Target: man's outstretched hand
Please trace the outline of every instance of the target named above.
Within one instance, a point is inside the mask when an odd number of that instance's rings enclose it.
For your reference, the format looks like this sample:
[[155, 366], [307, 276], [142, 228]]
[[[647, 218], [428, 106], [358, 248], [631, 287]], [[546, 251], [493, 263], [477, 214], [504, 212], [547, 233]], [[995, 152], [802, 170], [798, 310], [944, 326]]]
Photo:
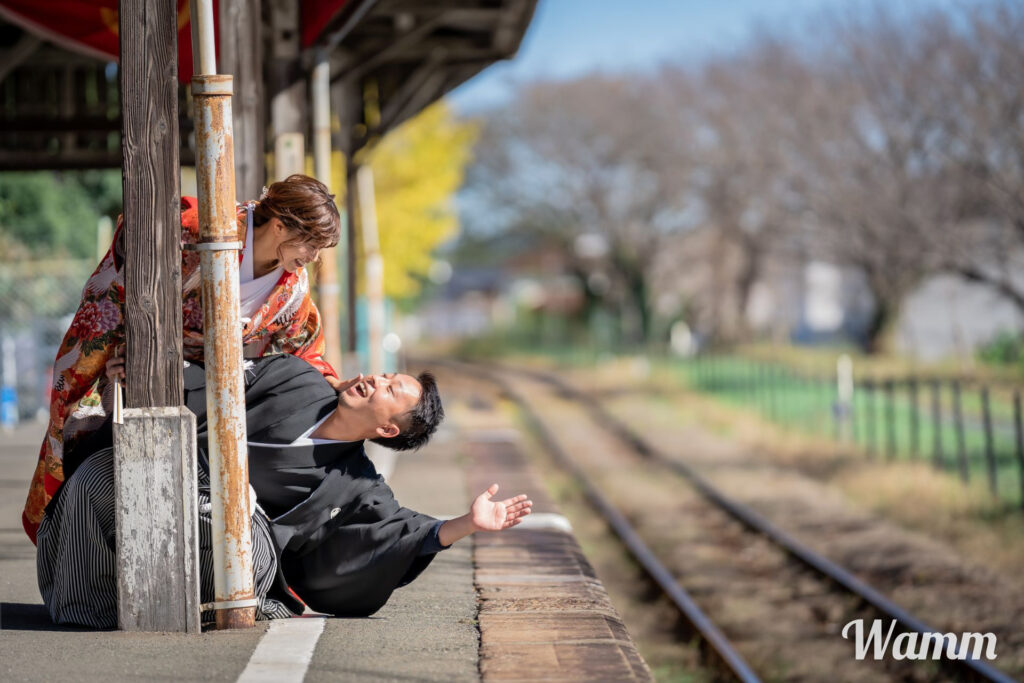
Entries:
[[526, 495], [522, 494], [500, 501], [491, 500], [500, 488], [496, 482], [475, 499], [471, 507], [470, 513], [475, 531], [499, 531], [519, 524], [522, 518], [531, 513], [532, 501], [528, 500]]
[[499, 531], [518, 525], [522, 519], [531, 513], [532, 503], [524, 493], [501, 501], [491, 500], [499, 489], [498, 484], [492, 484], [487, 490], [476, 498], [467, 514], [444, 522], [439, 530], [439, 539], [442, 545], [448, 546], [456, 541], [477, 531]]

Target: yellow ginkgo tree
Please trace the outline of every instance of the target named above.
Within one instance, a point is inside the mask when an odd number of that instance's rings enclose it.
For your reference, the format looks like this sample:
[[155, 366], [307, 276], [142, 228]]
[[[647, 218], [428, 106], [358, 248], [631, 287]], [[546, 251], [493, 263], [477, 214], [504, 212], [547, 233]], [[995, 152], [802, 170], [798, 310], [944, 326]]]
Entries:
[[380, 245], [384, 266], [384, 292], [387, 297], [398, 300], [415, 297], [432, 263], [432, 252], [443, 242], [456, 234], [459, 225], [454, 197], [462, 183], [478, 130], [475, 124], [459, 120], [443, 100], [429, 107], [387, 135], [371, 148], [366, 159], [373, 171]]

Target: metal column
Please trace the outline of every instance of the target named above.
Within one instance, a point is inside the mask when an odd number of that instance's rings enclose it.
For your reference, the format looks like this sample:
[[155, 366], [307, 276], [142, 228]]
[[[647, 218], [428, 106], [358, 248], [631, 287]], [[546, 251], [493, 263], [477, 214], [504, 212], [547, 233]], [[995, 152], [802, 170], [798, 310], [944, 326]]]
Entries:
[[219, 629], [253, 627], [255, 617], [244, 396], [240, 334], [238, 253], [241, 248], [234, 201], [235, 191], [231, 101], [232, 76], [217, 75], [213, 45], [212, 0], [192, 0], [193, 43], [199, 59], [194, 60], [201, 73], [192, 78], [197, 150], [196, 172], [198, 185], [201, 268], [211, 490], [216, 624]]

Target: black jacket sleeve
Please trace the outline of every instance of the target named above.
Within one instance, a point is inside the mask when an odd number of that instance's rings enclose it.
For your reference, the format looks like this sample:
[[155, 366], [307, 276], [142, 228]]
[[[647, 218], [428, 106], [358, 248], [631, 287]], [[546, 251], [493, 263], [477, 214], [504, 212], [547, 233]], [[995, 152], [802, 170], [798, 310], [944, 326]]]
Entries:
[[365, 616], [373, 613], [386, 603], [394, 589], [412, 581], [429, 565], [435, 554], [422, 555], [421, 551], [437, 520], [399, 505], [390, 489], [361, 451], [346, 458], [345, 465], [331, 470], [320, 487], [307, 501], [273, 520], [275, 535], [282, 550], [282, 568], [289, 585], [313, 610], [341, 616]]

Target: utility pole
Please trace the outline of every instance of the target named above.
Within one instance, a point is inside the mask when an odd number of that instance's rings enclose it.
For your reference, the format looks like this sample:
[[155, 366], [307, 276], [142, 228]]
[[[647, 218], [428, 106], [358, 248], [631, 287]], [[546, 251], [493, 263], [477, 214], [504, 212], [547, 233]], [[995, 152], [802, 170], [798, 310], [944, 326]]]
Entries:
[[179, 144], [177, 108], [177, 32], [174, 2], [143, 3], [121, 0], [119, 20], [125, 261], [124, 265], [126, 361], [126, 404], [122, 424], [115, 425], [115, 508], [119, 629], [131, 631], [200, 632], [195, 436], [195, 417], [182, 404], [183, 388], [179, 190]]

